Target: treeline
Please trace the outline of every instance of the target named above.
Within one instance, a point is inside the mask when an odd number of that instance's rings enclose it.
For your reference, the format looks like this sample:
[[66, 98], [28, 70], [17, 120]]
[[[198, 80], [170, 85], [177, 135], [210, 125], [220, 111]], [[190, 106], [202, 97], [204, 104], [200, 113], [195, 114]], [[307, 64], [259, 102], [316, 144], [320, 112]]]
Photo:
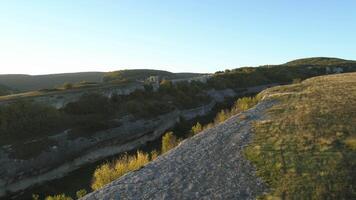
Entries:
[[19, 101], [8, 105], [0, 106], [0, 144], [5, 144], [9, 142], [16, 141], [20, 141], [28, 139], [35, 137], [47, 135], [56, 130], [60, 130], [63, 126], [66, 120], [63, 113], [52, 107], [37, 103], [30, 102], [24, 101]]
[[190, 83], [184, 82], [173, 84], [169, 81], [163, 81], [159, 87], [158, 91], [154, 92], [152, 87], [148, 85], [144, 90], [137, 90], [129, 95], [118, 95], [114, 94], [110, 97], [94, 93], [84, 94], [75, 102], [68, 103], [65, 107], [58, 109], [47, 105], [29, 101], [19, 101], [6, 105], [0, 106], [0, 143], [3, 144], [14, 142], [18, 142], [38, 137], [50, 135], [66, 129], [72, 129], [72, 133], [76, 133], [85, 134], [114, 127], [120, 125], [110, 119], [130, 114], [137, 118], [151, 118], [178, 109], [187, 109], [196, 107], [209, 102], [209, 98], [202, 89], [201, 83], [195, 82]]
[[341, 68], [343, 72], [349, 72], [356, 71], [356, 63], [353, 62], [338, 64], [339, 63], [327, 65], [317, 64], [307, 64], [300, 62], [296, 64], [293, 63], [289, 64], [277, 65], [254, 67], [248, 67], [238, 68], [230, 70], [220, 71], [216, 72], [211, 79], [209, 79], [207, 84], [209, 88], [210, 87], [218, 89], [231, 88], [239, 88], [255, 86], [264, 84], [277, 83], [290, 83], [297, 79], [301, 79], [303, 80], [315, 76], [324, 75], [328, 73], [326, 66], [330, 68]]

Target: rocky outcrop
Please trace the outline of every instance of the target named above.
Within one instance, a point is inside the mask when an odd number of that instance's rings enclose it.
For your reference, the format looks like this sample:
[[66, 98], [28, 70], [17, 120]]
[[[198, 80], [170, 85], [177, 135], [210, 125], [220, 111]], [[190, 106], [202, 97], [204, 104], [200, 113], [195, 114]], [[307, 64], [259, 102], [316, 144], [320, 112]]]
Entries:
[[83, 200], [140, 199], [255, 199], [257, 195], [264, 193], [266, 190], [266, 186], [255, 174], [255, 170], [251, 163], [244, 158], [242, 152], [244, 147], [248, 144], [252, 137], [251, 128], [251, 123], [256, 120], [260, 120], [264, 118], [264, 111], [275, 103], [271, 101], [264, 101], [254, 108], [235, 116], [215, 127], [204, 131], [191, 138], [185, 140], [178, 147], [159, 157], [139, 170], [127, 174], [99, 190], [89, 194], [83, 198]]

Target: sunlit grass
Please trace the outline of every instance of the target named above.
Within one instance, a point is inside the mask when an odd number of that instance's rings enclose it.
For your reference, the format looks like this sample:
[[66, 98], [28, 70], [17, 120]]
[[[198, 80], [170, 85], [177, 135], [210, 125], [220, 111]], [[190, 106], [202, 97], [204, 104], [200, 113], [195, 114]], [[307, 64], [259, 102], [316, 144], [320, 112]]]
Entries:
[[261, 198], [308, 199], [349, 199], [355, 197], [356, 193], [354, 170], [356, 166], [356, 77], [356, 72], [347, 74], [318, 77], [307, 80], [300, 83], [272, 88], [267, 90], [260, 94], [265, 99], [276, 99], [280, 102], [268, 111], [270, 119], [266, 121], [261, 121], [255, 124], [255, 135], [253, 143], [246, 150], [247, 158], [253, 161], [257, 168], [257, 172], [269, 185], [272, 189], [270, 194]]

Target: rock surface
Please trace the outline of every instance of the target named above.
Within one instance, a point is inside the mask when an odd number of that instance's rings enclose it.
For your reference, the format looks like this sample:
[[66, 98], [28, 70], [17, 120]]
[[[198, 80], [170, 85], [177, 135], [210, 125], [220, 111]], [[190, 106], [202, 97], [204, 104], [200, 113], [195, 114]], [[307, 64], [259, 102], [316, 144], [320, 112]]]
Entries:
[[264, 111], [268, 108], [272, 106], [275, 102], [267, 101], [263, 101], [254, 108], [235, 116], [213, 128], [204, 131], [191, 138], [184, 141], [177, 147], [148, 164], [139, 170], [129, 173], [99, 190], [85, 196], [82, 200], [111, 199], [255, 199], [257, 195], [262, 194], [267, 189], [263, 182], [256, 176], [254, 167], [243, 156], [242, 150], [249, 142], [251, 138], [251, 123], [256, 120], [260, 120], [264, 118]]

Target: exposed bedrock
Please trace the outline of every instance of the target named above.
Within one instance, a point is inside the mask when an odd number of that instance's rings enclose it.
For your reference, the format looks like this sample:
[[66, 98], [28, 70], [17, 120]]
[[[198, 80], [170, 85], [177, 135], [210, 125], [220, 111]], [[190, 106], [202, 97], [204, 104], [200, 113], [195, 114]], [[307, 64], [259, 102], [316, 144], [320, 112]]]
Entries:
[[215, 127], [204, 131], [184, 141], [178, 146], [140, 169], [129, 173], [107, 185], [101, 189], [85, 196], [82, 200], [106, 200], [135, 199], [247, 199], [254, 199], [259, 195], [265, 192], [267, 189], [261, 179], [256, 176], [254, 167], [243, 156], [243, 149], [250, 141], [252, 137], [251, 123], [256, 120], [260, 120], [264, 118], [264, 111], [275, 103], [270, 101], [266, 101], [259, 104], [254, 108], [240, 114], [236, 115]]

